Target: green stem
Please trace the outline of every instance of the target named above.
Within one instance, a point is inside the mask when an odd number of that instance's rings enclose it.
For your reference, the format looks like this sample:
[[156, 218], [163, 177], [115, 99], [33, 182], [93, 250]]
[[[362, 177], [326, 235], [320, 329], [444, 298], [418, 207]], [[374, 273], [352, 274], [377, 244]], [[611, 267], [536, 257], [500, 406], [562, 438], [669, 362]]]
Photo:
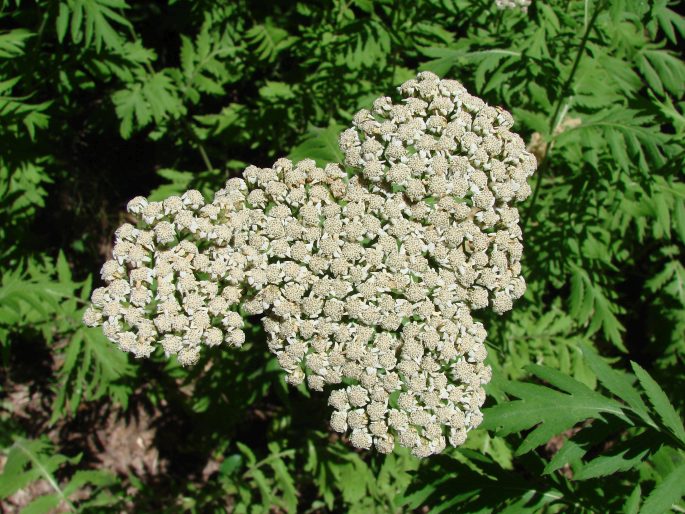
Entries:
[[[604, 1], [602, 0], [597, 3], [591, 18], [587, 24], [585, 30], [569, 75], [564, 84], [549, 124], [549, 136], [551, 138], [564, 117], [560, 115], [563, 107], [565, 113], [569, 107], [565, 104], [571, 90], [571, 87], [579, 66], [580, 61], [586, 49], [590, 34], [598, 17], [604, 5]], [[532, 198], [522, 222], [522, 227], [524, 230], [531, 215], [538, 199], [543, 177], [549, 168], [550, 157], [553, 147], [553, 140], [547, 149], [547, 152], [543, 160], [538, 169]]]
[[27, 448], [23, 444], [20, 440], [16, 440], [13, 445], [23, 452], [30, 460], [34, 468], [38, 470], [42, 476], [51, 487], [72, 512], [76, 512], [76, 507], [66, 496], [59, 486], [53, 475], [44, 467], [38, 458]]
[[274, 454], [272, 454], [260, 461], [251, 466], [248, 470], [243, 473], [243, 479], [251, 476], [254, 471], [268, 463], [274, 460], [279, 459], [282, 457], [292, 457], [294, 454], [294, 450], [290, 449], [288, 450], [284, 450]]
[[188, 136], [190, 140], [195, 144], [203, 162], [208, 172], [212, 173], [215, 169], [203, 144], [201, 139], [195, 133], [191, 124], [187, 119], [182, 119], [182, 128]]
[[207, 171], [211, 172], [215, 169], [212, 164], [206, 151], [203, 145], [200, 141], [201, 140], [197, 139], [196, 142], [199, 152], [204, 163], [207, 169]]

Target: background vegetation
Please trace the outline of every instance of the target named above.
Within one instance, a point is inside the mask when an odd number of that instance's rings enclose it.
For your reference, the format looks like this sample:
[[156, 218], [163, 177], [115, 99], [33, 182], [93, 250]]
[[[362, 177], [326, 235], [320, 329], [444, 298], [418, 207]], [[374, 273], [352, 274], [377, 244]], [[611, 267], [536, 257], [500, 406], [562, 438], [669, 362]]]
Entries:
[[[0, 15], [0, 425], [0, 510], [4, 512], [360, 512], [685, 512], [685, 432], [681, 421], [685, 402], [685, 186], [683, 182], [685, 119], [685, 64], [676, 50], [684, 42], [685, 21], [666, 0], [535, 0], [528, 11], [498, 10], [491, 0], [416, 0], [250, 1], [2, 0]], [[126, 219], [125, 201], [141, 193], [156, 199], [196, 186], [209, 195], [248, 163], [270, 165], [278, 156], [338, 161], [337, 135], [355, 112], [424, 68], [462, 81], [474, 93], [514, 112], [518, 129], [541, 161], [530, 198], [522, 207], [528, 292], [505, 317], [488, 317], [490, 362], [495, 370], [482, 429], [472, 432], [465, 447], [421, 462], [400, 451], [388, 457], [355, 451], [328, 431], [325, 397], [286, 387], [256, 321], [249, 342], [240, 352], [218, 349], [190, 370], [159, 357], [145, 362], [129, 359], [79, 319], [110, 248], [114, 229]]]

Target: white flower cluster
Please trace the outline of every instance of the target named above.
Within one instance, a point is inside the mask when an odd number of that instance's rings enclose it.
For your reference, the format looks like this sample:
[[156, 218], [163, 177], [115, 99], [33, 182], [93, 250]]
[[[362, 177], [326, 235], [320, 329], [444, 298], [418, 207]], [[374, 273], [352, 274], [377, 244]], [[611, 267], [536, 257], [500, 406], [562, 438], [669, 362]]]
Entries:
[[528, 7], [532, 4], [532, 0], [496, 0], [496, 4], [499, 9], [519, 9], [525, 12], [527, 12]]
[[197, 190], [157, 203], [138, 198], [129, 203], [129, 211], [141, 217], [139, 229], [126, 224], [118, 230], [113, 260], [104, 265], [102, 275], [108, 286], [93, 292], [93, 305], [85, 314], [86, 324], [101, 325], [109, 339], [138, 356], [149, 356], [155, 340], [184, 364], [196, 362], [201, 344], [241, 346], [244, 339], [238, 305], [248, 314], [263, 314], [270, 350], [275, 354], [291, 385], [305, 382], [314, 391], [342, 383], [330, 393], [332, 429], [349, 434], [353, 446], [389, 453], [397, 442], [421, 458], [464, 443], [467, 431], [481, 423], [484, 387], [492, 372], [486, 364], [485, 327], [472, 319], [471, 310], [490, 306], [498, 313], [506, 312], [525, 289], [519, 266], [522, 249], [517, 210], [508, 204], [531, 194], [525, 179], [535, 170], [535, 161], [518, 136], [510, 131], [511, 115], [468, 94], [458, 82], [441, 79], [427, 72], [401, 85], [402, 102], [394, 104], [389, 98], [378, 98], [371, 111], [362, 110], [354, 117], [354, 126], [339, 136], [348, 171], [333, 163], [322, 170], [309, 159], [296, 164], [282, 158], [270, 168], [247, 167], [243, 179], [231, 179], [207, 206]]
[[243, 179], [230, 179], [224, 190], [218, 191], [213, 203], [206, 205], [202, 194], [195, 190], [188, 191], [181, 197], [172, 196], [161, 202], [150, 202], [139, 196], [128, 203], [128, 211], [139, 219], [138, 228], [126, 223], [117, 229], [112, 259], [103, 264], [101, 275], [107, 286], [93, 290], [92, 304], [84, 313], [84, 322], [89, 326], [101, 325], [106, 336], [125, 351], [131, 352], [137, 357], [147, 357], [155, 350], [154, 343], [160, 342], [167, 355], [177, 354], [180, 363], [187, 365], [197, 362], [201, 345], [217, 346], [223, 343], [239, 347], [245, 341], [242, 316], [237, 310], [242, 299], [266, 261], [266, 256], [254, 251], [243, 250], [251, 236], [249, 211], [245, 209], [247, 189]]

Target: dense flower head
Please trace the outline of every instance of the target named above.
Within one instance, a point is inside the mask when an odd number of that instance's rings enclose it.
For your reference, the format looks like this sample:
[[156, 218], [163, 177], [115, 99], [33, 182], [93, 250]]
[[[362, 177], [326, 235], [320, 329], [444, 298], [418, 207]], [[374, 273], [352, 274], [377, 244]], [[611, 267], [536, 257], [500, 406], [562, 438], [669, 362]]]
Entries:
[[496, 4], [499, 9], [519, 9], [525, 12], [527, 11], [528, 7], [532, 4], [532, 0], [496, 0]]
[[330, 389], [331, 428], [348, 434], [352, 446], [388, 453], [398, 444], [410, 448], [414, 455], [424, 457], [464, 443], [468, 431], [482, 422], [483, 387], [490, 379], [483, 325], [472, 318], [472, 311], [490, 306], [497, 313], [506, 312], [525, 290], [520, 263], [522, 248], [518, 211], [509, 204], [531, 194], [526, 181], [537, 165], [519, 136], [509, 130], [514, 122], [509, 114], [469, 94], [461, 84], [424, 72], [401, 86], [399, 104], [384, 96], [354, 116], [353, 126], [339, 136], [345, 165], [331, 164], [321, 169], [311, 159], [295, 163], [281, 158], [270, 168], [247, 167], [242, 178], [231, 178], [210, 204], [196, 190], [155, 203], [136, 197], [127, 208], [140, 222], [118, 228], [112, 259], [103, 266], [102, 277], [108, 286], [95, 290], [84, 320], [88, 325], [102, 325], [105, 334], [121, 348], [139, 357], [149, 356], [158, 344], [184, 364], [196, 362], [202, 345], [241, 346], [245, 339], [241, 314], [262, 315], [269, 346], [292, 384], [305, 383], [312, 390]]

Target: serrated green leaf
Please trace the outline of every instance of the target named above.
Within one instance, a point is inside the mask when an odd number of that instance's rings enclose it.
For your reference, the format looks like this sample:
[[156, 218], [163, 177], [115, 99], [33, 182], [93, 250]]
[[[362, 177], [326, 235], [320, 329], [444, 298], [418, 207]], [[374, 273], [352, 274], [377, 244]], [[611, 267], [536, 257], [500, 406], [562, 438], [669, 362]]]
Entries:
[[634, 386], [629, 376], [611, 367], [587, 344], [581, 344], [579, 345], [584, 357], [599, 380], [607, 389], [617, 397], [625, 402], [641, 417], [649, 424], [654, 424], [648, 413], [648, 410], [638, 391]]
[[673, 470], [661, 483], [657, 484], [650, 494], [644, 502], [639, 514], [660, 514], [670, 510], [672, 505], [681, 499], [685, 493], [685, 462]]
[[59, 8], [59, 12], [58, 16], [56, 20], [56, 29], [59, 43], [62, 43], [67, 32], [69, 23], [70, 11], [67, 5], [63, 3], [60, 3]]
[[129, 21], [114, 9], [128, 9], [128, 4], [122, 0], [69, 0], [60, 3], [56, 26], [59, 41], [62, 42], [69, 26], [72, 41], [77, 44], [82, 42], [87, 46], [94, 42], [96, 51], [100, 51], [104, 45], [109, 48], [116, 49], [121, 48], [125, 37], [113, 27], [117, 25], [128, 29], [132, 28]]
[[242, 465], [242, 456], [238, 454], [234, 454], [225, 459], [220, 466], [219, 469], [222, 474], [229, 476], [234, 475], [237, 471]]
[[341, 126], [331, 123], [327, 128], [310, 127], [303, 141], [290, 151], [289, 158], [294, 161], [298, 161], [307, 158], [315, 160], [318, 166], [325, 166], [326, 164], [340, 162], [342, 161], [342, 154], [339, 148], [338, 141]]
[[494, 430], [501, 436], [533, 428], [516, 451], [516, 455], [522, 455], [545, 443], [552, 437], [587, 419], [604, 419], [606, 414], [614, 415], [628, 424], [632, 424], [618, 403], [591, 390], [581, 383], [555, 370], [540, 366], [529, 366], [530, 371], [540, 378], [562, 389], [565, 393], [543, 386], [520, 382], [510, 382], [505, 385], [504, 390], [518, 399], [484, 409], [484, 420], [481, 428]]
[[655, 412], [657, 413], [666, 427], [680, 440], [685, 444], [685, 429], [681, 420], [675, 409], [662, 389], [652, 377], [637, 363], [631, 362], [632, 367], [653, 407]]
[[20, 511], [20, 514], [42, 514], [52, 512], [60, 503], [61, 497], [56, 494], [47, 494], [39, 497], [32, 501]]
[[626, 471], [635, 468], [651, 453], [658, 449], [658, 445], [654, 441], [652, 434], [647, 433], [629, 440], [612, 449], [606, 454], [602, 454], [583, 464], [574, 474], [574, 480], [586, 480], [596, 478], [602, 476], [609, 476], [619, 472]]
[[640, 505], [641, 494], [642, 492], [639, 483], [628, 498], [626, 502], [623, 510], [623, 514], [638, 514]]
[[291, 99], [295, 97], [295, 93], [290, 85], [282, 82], [267, 81], [266, 85], [259, 89], [259, 94], [268, 100], [273, 101]]
[[564, 465], [573, 463], [581, 459], [587, 451], [571, 440], [566, 440], [560, 450], [555, 453], [553, 457], [545, 467], [542, 474], [549, 474], [563, 467]]

